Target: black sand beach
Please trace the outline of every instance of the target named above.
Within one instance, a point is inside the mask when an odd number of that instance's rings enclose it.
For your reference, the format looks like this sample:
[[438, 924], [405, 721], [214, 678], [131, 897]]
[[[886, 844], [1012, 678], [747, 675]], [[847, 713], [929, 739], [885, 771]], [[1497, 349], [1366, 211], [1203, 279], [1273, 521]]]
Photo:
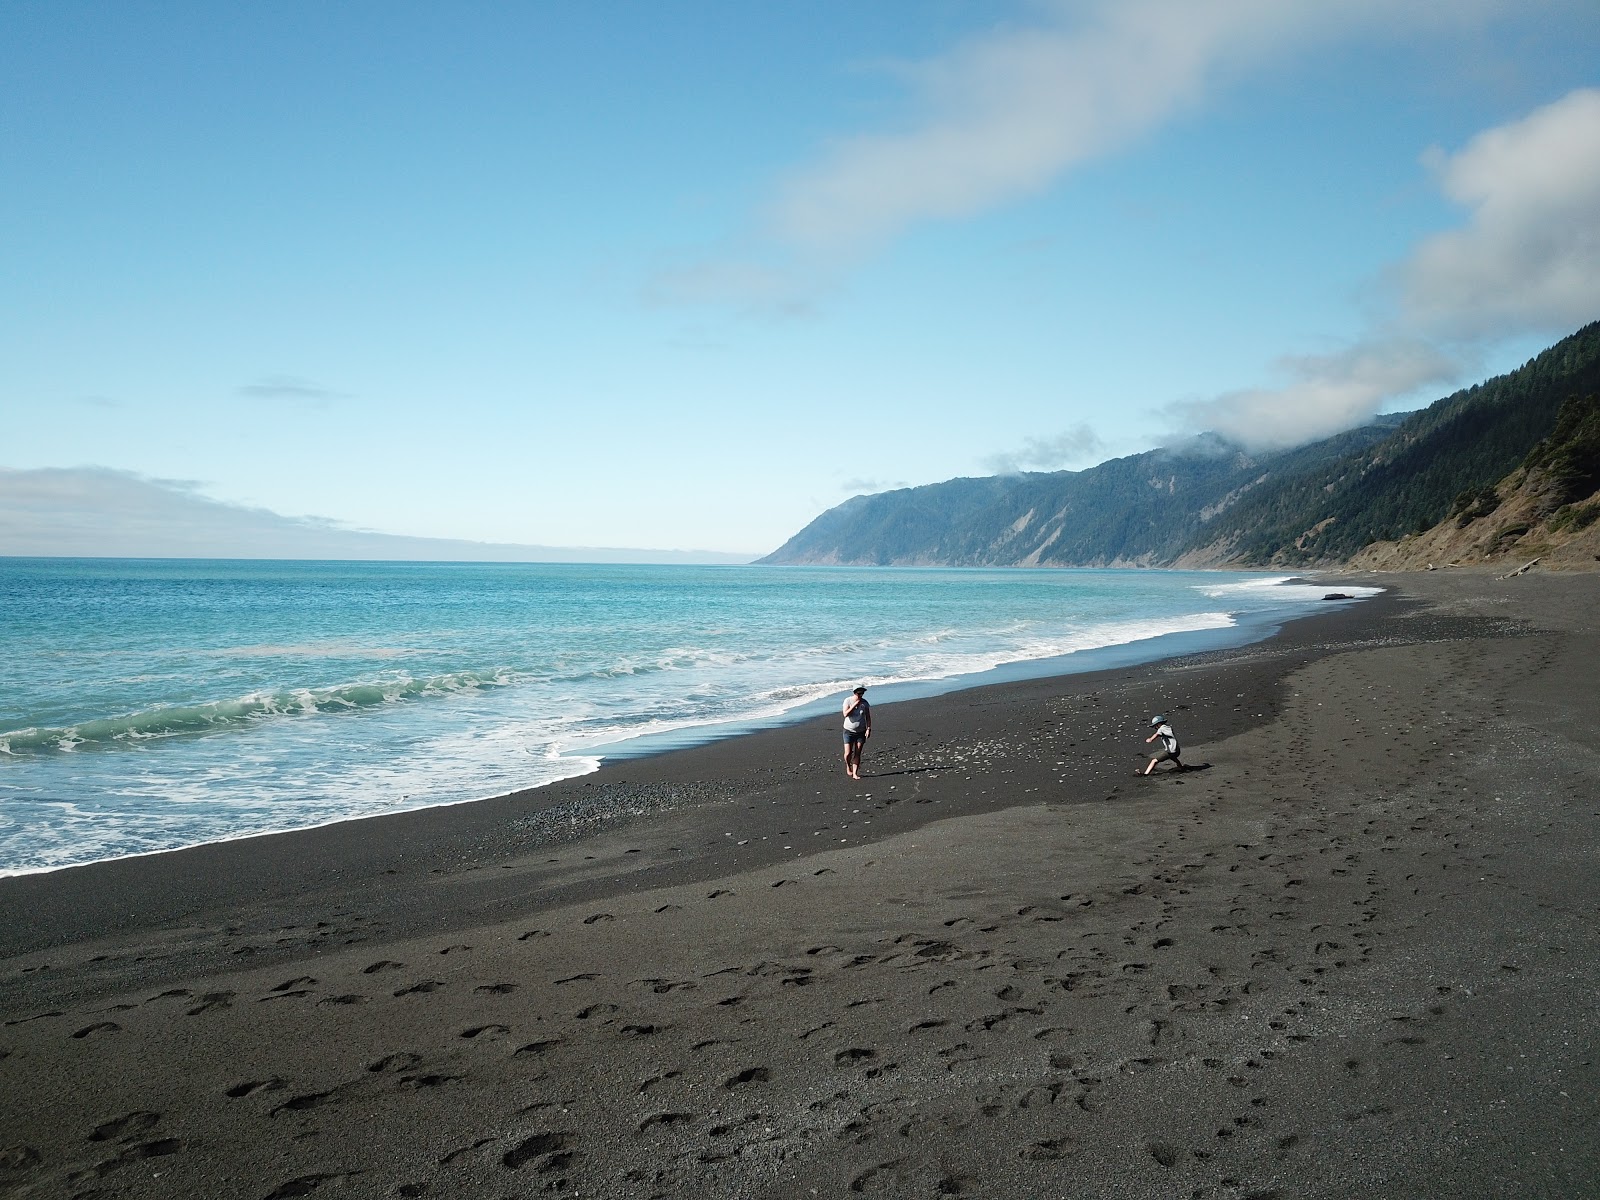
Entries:
[[[1595, 732], [1600, 576], [1443, 572], [1378, 577], [1388, 596], [1296, 622], [1268, 642], [1115, 672], [1021, 682], [879, 706], [860, 784], [844, 778], [834, 717], [641, 760], [515, 797], [0, 881], [0, 1195], [36, 1197], [1003, 1197], [1587, 1197], [1600, 1179], [1600, 1083], [1594, 1035], [1600, 980], [1600, 739]], [[1172, 716], [1194, 769], [1136, 780], [1153, 711]]]

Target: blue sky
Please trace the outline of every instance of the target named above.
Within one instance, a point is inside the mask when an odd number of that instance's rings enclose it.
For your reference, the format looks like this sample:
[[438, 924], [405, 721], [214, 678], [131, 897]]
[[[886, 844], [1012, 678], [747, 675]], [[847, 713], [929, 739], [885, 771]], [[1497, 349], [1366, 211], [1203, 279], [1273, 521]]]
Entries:
[[253, 552], [268, 517], [283, 535], [347, 530], [495, 543], [764, 553], [850, 494], [995, 471], [1076, 469], [1212, 427], [1264, 447], [1312, 438], [1499, 372], [1600, 315], [1600, 18], [1591, 0], [990, 0], [460, 4], [87, 4], [12, 0], [0, 21], [0, 552]]

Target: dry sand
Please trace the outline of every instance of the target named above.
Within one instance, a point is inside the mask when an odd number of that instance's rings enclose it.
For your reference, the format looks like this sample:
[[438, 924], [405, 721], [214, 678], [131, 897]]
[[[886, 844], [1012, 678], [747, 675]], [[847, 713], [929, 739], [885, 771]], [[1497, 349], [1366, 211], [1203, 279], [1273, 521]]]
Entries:
[[[1116, 672], [1013, 684], [879, 707], [860, 785], [844, 779], [831, 718], [639, 761], [517, 797], [0, 882], [0, 1195], [36, 1197], [1018, 1197], [1593, 1197], [1600, 1179], [1600, 1074], [1595, 1067], [1600, 750], [1595, 723], [1600, 577], [1439, 573], [1378, 578], [1396, 594], [1296, 623], [1267, 643]], [[1149, 711], [1173, 715], [1194, 770], [1137, 780]]]

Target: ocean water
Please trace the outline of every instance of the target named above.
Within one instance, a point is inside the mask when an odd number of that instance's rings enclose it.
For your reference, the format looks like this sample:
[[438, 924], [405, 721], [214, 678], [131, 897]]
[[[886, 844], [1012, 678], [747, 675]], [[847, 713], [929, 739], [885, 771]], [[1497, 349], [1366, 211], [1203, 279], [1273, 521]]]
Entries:
[[829, 707], [859, 682], [880, 702], [993, 677], [994, 670], [1057, 672], [1259, 637], [1273, 625], [1321, 602], [1325, 589], [1259, 575], [1147, 571], [893, 569], [492, 564], [0, 559], [0, 873], [34, 871], [499, 794], [589, 772], [607, 755], [693, 742]]

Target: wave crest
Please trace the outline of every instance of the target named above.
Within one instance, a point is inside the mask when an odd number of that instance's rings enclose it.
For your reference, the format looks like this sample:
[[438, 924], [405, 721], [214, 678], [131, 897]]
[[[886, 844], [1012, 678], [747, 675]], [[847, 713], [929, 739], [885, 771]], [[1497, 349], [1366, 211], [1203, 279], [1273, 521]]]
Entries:
[[163, 706], [114, 717], [94, 719], [62, 727], [33, 727], [0, 733], [0, 753], [11, 754], [71, 751], [83, 747], [123, 743], [230, 728], [271, 717], [339, 713], [434, 696], [442, 696], [502, 686], [511, 682], [509, 672], [497, 670], [453, 672], [419, 679], [404, 674], [385, 680], [353, 682], [321, 688], [288, 688], [190, 705]]

